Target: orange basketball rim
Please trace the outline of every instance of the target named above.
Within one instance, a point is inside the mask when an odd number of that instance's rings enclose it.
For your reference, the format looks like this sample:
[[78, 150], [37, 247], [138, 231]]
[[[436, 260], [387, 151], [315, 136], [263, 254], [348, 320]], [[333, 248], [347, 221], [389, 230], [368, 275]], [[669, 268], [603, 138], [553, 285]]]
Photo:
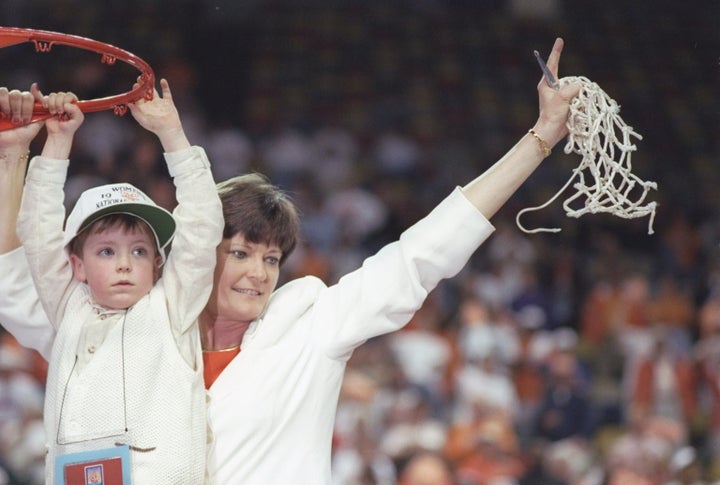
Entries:
[[[49, 53], [54, 45], [65, 45], [95, 52], [101, 54], [100, 62], [112, 66], [119, 60], [136, 68], [140, 73], [136, 85], [130, 90], [121, 94], [90, 100], [82, 100], [77, 103], [84, 113], [101, 111], [112, 109], [116, 115], [122, 116], [126, 113], [128, 104], [143, 98], [149, 100], [153, 98], [155, 78], [152, 68], [143, 60], [137, 56], [127, 51], [106, 43], [79, 36], [49, 31], [22, 28], [6, 27], [0, 27], [0, 48], [23, 43], [33, 43], [37, 53]], [[53, 116], [39, 103], [35, 103], [31, 123], [47, 119]], [[0, 131], [11, 129], [15, 127], [6, 114], [0, 112]]]

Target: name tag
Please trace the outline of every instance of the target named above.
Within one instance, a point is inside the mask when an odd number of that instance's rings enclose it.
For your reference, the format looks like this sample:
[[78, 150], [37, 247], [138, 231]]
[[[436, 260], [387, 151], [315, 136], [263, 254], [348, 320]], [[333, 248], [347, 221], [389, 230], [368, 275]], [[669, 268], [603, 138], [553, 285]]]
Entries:
[[55, 461], [55, 485], [131, 485], [131, 474], [129, 445], [120, 445], [107, 448], [57, 455]]

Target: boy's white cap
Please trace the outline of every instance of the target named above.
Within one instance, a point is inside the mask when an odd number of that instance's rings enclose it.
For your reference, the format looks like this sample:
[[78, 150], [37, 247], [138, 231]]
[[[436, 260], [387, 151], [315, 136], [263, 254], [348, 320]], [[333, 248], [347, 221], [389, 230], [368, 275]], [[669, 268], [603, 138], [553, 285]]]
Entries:
[[144, 221], [153, 231], [158, 249], [164, 264], [165, 258], [165, 248], [171, 241], [175, 233], [176, 223], [171, 213], [155, 204], [145, 193], [128, 183], [119, 183], [94, 187], [83, 192], [68, 217], [66, 222], [64, 236], [64, 247], [68, 245], [74, 237], [95, 221], [109, 214], [123, 213], [135, 216]]

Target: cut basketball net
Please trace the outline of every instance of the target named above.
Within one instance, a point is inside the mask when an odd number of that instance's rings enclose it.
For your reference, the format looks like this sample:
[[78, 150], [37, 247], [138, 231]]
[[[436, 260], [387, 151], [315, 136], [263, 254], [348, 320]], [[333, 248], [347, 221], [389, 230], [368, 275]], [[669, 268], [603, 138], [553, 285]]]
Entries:
[[[143, 99], [149, 100], [153, 98], [155, 78], [153, 70], [144, 60], [129, 52], [109, 44], [78, 36], [55, 32], [31, 29], [8, 27], [0, 27], [0, 48], [23, 43], [33, 43], [37, 53], [49, 53], [54, 45], [65, 45], [102, 54], [99, 62], [113, 66], [118, 59], [136, 68], [140, 73], [135, 84], [132, 89], [124, 93], [98, 99], [78, 101], [77, 105], [85, 113], [112, 109], [115, 114], [121, 116], [127, 112], [127, 104]], [[30, 122], [35, 122], [50, 118], [52, 114], [39, 103], [35, 103], [32, 116]], [[0, 111], [0, 131], [15, 128], [8, 116]]]
[[[570, 133], [563, 151], [568, 154], [575, 153], [583, 157], [581, 162], [565, 185], [549, 200], [540, 206], [522, 209], [516, 216], [516, 224], [524, 233], [559, 232], [560, 228], [548, 228], [526, 229], [520, 222], [521, 215], [527, 212], [543, 209], [556, 200], [575, 179], [580, 178], [572, 187], [578, 191], [564, 201], [563, 207], [568, 217], [578, 218], [587, 213], [607, 213], [627, 219], [649, 216], [648, 234], [653, 234], [653, 225], [657, 203], [646, 201], [649, 191], [657, 188], [656, 182], [644, 181], [632, 172], [631, 154], [638, 149], [631, 138], [643, 138], [623, 121], [619, 114], [620, 106], [595, 83], [584, 77], [567, 77], [556, 82], [540, 58], [538, 58], [548, 83], [555, 89], [565, 85], [578, 82], [583, 84], [579, 94], [572, 100], [567, 125]], [[585, 204], [577, 209], [570, 206], [575, 203]]]

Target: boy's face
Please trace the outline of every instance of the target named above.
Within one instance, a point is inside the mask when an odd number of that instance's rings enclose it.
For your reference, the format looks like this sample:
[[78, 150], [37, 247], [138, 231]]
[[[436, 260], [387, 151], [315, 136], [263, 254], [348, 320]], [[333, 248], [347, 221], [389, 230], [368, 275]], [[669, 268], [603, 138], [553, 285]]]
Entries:
[[156, 253], [154, 240], [145, 232], [138, 228], [128, 230], [116, 225], [100, 233], [89, 233], [83, 247], [82, 256], [71, 254], [70, 259], [75, 278], [88, 284], [96, 303], [108, 309], [125, 309], [131, 307], [150, 291], [157, 277], [161, 259]]

